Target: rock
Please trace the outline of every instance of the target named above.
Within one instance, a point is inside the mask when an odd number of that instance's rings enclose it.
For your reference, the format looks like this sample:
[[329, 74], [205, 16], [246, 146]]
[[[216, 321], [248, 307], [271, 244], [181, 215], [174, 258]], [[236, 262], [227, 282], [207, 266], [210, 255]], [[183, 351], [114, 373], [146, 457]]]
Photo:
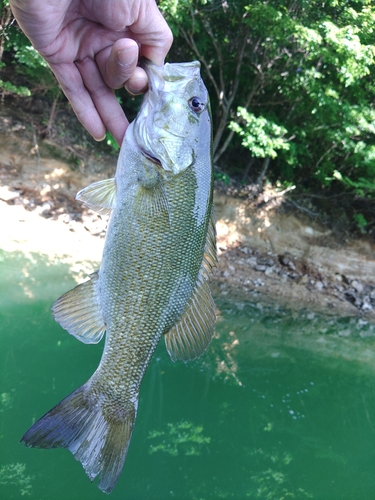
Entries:
[[361, 284], [358, 280], [354, 280], [351, 282], [351, 286], [359, 293], [362, 293], [364, 288], [362, 282]]
[[0, 199], [7, 202], [19, 197], [20, 196], [20, 192], [12, 190], [7, 186], [1, 186], [0, 189]]
[[294, 271], [296, 270], [296, 267], [293, 261], [291, 259], [288, 263], [288, 267]]
[[354, 303], [357, 297], [356, 293], [355, 293], [354, 289], [349, 289], [344, 292], [345, 297], [349, 302]]
[[244, 253], [247, 254], [251, 253], [251, 250], [247, 247], [239, 247], [239, 250]]
[[304, 274], [301, 278], [299, 282], [301, 283], [299, 284], [305, 285], [307, 284], [309, 280], [309, 276], [308, 274]]
[[271, 259], [262, 257], [258, 257], [257, 260], [257, 264], [262, 265], [268, 266], [272, 266], [274, 263], [275, 262]]
[[264, 286], [264, 282], [262, 280], [258, 279], [254, 281], [254, 285], [257, 286]]
[[266, 270], [266, 266], [264, 265], [260, 265], [258, 264], [253, 268], [257, 271], [264, 272]]
[[251, 257], [245, 260], [245, 262], [251, 266], [255, 266], [257, 265], [257, 261], [256, 257]]
[[363, 303], [361, 307], [362, 310], [372, 310], [373, 308], [373, 307], [370, 302], [368, 298], [366, 297], [365, 296]]
[[289, 264], [290, 260], [287, 256], [283, 255], [280, 255], [279, 257], [279, 261], [282, 265], [287, 266]]
[[359, 309], [361, 309], [363, 304], [362, 300], [358, 297], [357, 297], [354, 302], [354, 305]]

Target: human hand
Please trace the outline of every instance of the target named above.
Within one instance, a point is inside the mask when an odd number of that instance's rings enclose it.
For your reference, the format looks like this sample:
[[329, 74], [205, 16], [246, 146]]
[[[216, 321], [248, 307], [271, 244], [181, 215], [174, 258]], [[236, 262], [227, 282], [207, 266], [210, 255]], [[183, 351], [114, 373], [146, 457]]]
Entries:
[[137, 64], [139, 57], [143, 56], [161, 66], [172, 42], [172, 33], [153, 0], [10, 0], [10, 6], [17, 21], [36, 49], [49, 64], [80, 121], [96, 140], [103, 140], [107, 129], [120, 145], [126, 129], [129, 123], [112, 90], [124, 86], [133, 93], [139, 93], [147, 87], [147, 75]]

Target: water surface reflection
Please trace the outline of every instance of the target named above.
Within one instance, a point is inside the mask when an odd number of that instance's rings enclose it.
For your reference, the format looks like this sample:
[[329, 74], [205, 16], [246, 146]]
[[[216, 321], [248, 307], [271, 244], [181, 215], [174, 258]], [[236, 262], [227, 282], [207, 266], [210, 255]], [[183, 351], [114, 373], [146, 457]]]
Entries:
[[[357, 318], [322, 317], [307, 311], [297, 313], [250, 303], [218, 300], [219, 318], [216, 337], [206, 356], [189, 364], [171, 362], [161, 342], [142, 384], [138, 417], [125, 468], [118, 484], [110, 496], [114, 499], [189, 499], [196, 500], [225, 498], [296, 499], [374, 499], [375, 484], [375, 327]], [[0, 496], [7, 499], [32, 498], [40, 500], [62, 499], [93, 500], [103, 498], [103, 494], [88, 480], [81, 467], [66, 450], [35, 450], [22, 447], [17, 442], [33, 421], [70, 392], [87, 380], [97, 366], [103, 347], [83, 345], [70, 336], [53, 321], [49, 310], [54, 299], [75, 284], [67, 266], [52, 263], [41, 256], [33, 256], [33, 262], [19, 254], [2, 253], [0, 257], [0, 332], [2, 343], [0, 354], [1, 385], [0, 392]]]

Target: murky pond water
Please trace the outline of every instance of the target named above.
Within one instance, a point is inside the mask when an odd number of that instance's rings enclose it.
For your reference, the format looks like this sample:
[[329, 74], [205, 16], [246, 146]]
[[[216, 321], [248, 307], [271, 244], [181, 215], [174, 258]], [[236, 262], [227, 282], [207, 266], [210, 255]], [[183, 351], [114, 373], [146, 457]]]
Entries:
[[[189, 364], [172, 363], [162, 342], [147, 372], [141, 388], [139, 411], [126, 463], [121, 478], [111, 495], [111, 499], [265, 499], [373, 500], [375, 496], [375, 327], [359, 319], [321, 317], [304, 310], [298, 314], [249, 302], [224, 302], [221, 298], [217, 302], [219, 313], [217, 335], [205, 356]], [[1, 252], [0, 258], [0, 496], [3, 500], [26, 498], [42, 500], [88, 500], [103, 499], [104, 495], [86, 476], [81, 466], [68, 451], [28, 449], [17, 442], [33, 422], [65, 396], [87, 380], [98, 364], [104, 344], [86, 346], [72, 338], [54, 322], [50, 313], [51, 304], [62, 293], [74, 285], [68, 266], [51, 264], [46, 258]]]

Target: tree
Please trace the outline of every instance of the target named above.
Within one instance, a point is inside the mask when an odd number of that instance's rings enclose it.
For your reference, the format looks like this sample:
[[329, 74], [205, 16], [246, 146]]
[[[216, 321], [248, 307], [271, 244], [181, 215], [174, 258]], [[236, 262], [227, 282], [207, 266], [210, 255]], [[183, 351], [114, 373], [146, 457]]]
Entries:
[[[339, 180], [354, 189], [361, 183], [362, 194], [367, 195], [375, 190], [375, 130], [374, 125], [375, 77], [375, 7], [370, 0], [328, 0], [324, 2], [301, 0], [226, 0], [162, 0], [161, 7], [176, 36], [172, 57], [178, 60], [196, 58], [201, 61], [204, 76], [211, 95], [215, 129], [214, 142], [214, 163], [221, 162], [229, 173], [235, 172], [229, 161], [234, 157], [242, 157], [243, 171], [249, 163], [261, 170], [264, 163], [258, 159], [268, 157], [271, 161], [270, 178], [321, 188]], [[240, 145], [251, 153], [248, 157]]]
[[[54, 76], [47, 63], [33, 47], [28, 39], [18, 27], [10, 9], [8, 0], [0, 0], [0, 93], [3, 99], [5, 95], [16, 95], [22, 97], [29, 97], [33, 95], [42, 94], [47, 95], [51, 104], [50, 113], [46, 129], [47, 134], [50, 135], [55, 117], [58, 102], [65, 97], [58, 85]], [[3, 79], [2, 73], [8, 74], [8, 69], [11, 69], [12, 82], [8, 79]], [[13, 81], [16, 74], [22, 84]], [[23, 82], [27, 82], [27, 86], [23, 84]]]

